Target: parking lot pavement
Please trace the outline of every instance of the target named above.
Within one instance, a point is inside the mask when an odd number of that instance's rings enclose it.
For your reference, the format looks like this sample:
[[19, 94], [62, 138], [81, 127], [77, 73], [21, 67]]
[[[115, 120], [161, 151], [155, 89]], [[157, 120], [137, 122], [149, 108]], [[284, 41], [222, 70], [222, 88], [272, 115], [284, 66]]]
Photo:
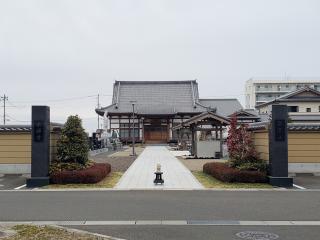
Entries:
[[12, 190], [16, 188], [21, 187], [20, 189], [24, 188], [20, 186], [23, 186], [26, 182], [26, 178], [29, 176], [22, 174], [0, 174], [0, 190]]
[[298, 175], [293, 178], [294, 184], [295, 184], [301, 187], [308, 189], [320, 189], [320, 176], [315, 176], [312, 174], [296, 174]]

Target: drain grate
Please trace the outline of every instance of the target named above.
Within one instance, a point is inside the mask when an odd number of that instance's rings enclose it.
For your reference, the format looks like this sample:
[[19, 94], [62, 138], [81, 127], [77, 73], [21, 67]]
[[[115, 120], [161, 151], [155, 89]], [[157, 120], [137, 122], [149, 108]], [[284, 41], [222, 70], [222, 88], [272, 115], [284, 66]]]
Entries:
[[240, 232], [236, 234], [236, 236], [242, 239], [251, 240], [274, 240], [279, 238], [279, 236], [273, 233], [262, 232], [254, 231], [243, 231], [245, 232]]

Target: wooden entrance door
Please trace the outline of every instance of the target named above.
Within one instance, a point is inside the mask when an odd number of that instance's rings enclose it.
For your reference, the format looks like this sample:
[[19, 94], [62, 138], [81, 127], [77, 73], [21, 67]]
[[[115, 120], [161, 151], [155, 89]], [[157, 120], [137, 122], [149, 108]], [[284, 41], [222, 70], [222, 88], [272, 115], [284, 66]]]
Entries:
[[151, 123], [144, 125], [144, 139], [146, 143], [166, 143], [168, 139], [168, 132], [167, 125], [163, 123], [162, 124], [160, 119], [155, 119], [148, 121]]

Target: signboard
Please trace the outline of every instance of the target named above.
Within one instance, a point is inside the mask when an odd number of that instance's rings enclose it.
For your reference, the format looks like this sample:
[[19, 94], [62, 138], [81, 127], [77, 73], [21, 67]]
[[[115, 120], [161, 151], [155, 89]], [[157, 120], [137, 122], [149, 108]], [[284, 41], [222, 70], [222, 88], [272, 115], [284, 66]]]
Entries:
[[34, 121], [34, 132], [33, 130], [34, 136], [34, 141], [37, 142], [43, 142], [44, 138], [44, 122], [42, 121]]
[[286, 137], [286, 124], [285, 120], [275, 120], [275, 141], [279, 141], [281, 142], [285, 141]]

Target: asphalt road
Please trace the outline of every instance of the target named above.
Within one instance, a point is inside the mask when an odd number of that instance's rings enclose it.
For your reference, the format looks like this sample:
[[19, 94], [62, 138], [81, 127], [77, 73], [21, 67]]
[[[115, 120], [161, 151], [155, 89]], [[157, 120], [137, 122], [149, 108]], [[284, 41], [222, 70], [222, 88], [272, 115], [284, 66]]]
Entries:
[[46, 220], [50, 221], [61, 220], [110, 220], [206, 220], [268, 220], [272, 221], [301, 220], [307, 221], [320, 220], [320, 191], [73, 191], [69, 192], [47, 191], [38, 192], [34, 191], [24, 191], [10, 192], [0, 191], [0, 221], [15, 221]]
[[11, 190], [17, 187], [19, 187], [25, 184], [26, 182], [27, 175], [19, 174], [0, 174], [0, 191], [3, 190]]
[[[231, 221], [235, 220], [250, 221], [320, 221], [320, 191], [68, 191], [18, 191], [12, 192], [0, 191], [0, 221], [68, 221], [72, 220], [87, 221], [164, 220], [210, 220]], [[95, 224], [91, 226], [87, 225], [70, 226], [70, 227], [130, 240], [168, 240], [172, 239], [179, 240], [209, 239], [220, 240], [240, 240], [236, 233], [246, 231], [261, 231], [278, 235], [280, 240], [298, 240], [302, 239], [315, 240], [320, 239], [320, 226], [267, 226], [263, 225], [255, 226], [210, 226], [184, 225], [180, 226], [166, 225], [126, 225], [120, 224], [115, 226]], [[267, 238], [259, 238], [260, 239], [267, 240]]]
[[[240, 232], [249, 231], [254, 231], [265, 232], [275, 234], [278, 236], [278, 240], [320, 240], [320, 230], [319, 226], [315, 227], [298, 226], [292, 227], [283, 226], [267, 227], [258, 227], [254, 226], [250, 227], [208, 226], [141, 226], [132, 227], [134, 226], [91, 226], [89, 227], [76, 227], [76, 228], [120, 238], [131, 240], [194, 240], [198, 239], [205, 240], [242, 240], [235, 235]], [[255, 239], [258, 240], [269, 240], [265, 238]], [[251, 238], [250, 240], [255, 240]]]

